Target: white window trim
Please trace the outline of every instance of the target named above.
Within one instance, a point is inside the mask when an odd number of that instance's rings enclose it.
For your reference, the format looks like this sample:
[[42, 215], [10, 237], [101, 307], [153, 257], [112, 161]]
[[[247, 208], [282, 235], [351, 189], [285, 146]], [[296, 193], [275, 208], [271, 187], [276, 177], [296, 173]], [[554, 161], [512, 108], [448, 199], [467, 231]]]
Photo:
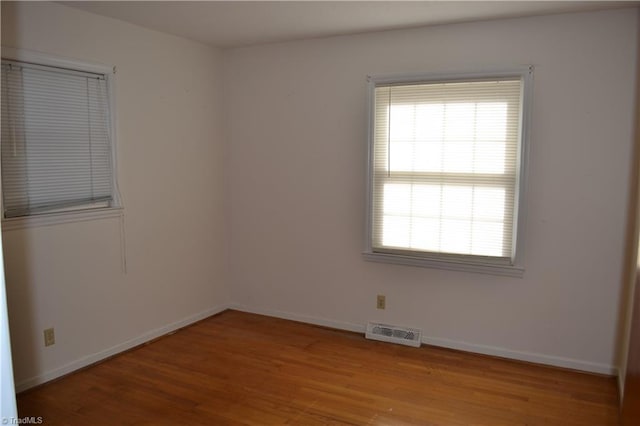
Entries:
[[[526, 211], [526, 185], [528, 170], [530, 119], [532, 107], [533, 83], [533, 65], [500, 70], [475, 72], [430, 73], [368, 76], [368, 124], [367, 181], [365, 235], [365, 248], [362, 254], [365, 260], [370, 261], [403, 265], [516, 277], [524, 277], [524, 250]], [[488, 259], [477, 258], [470, 259], [464, 256], [440, 255], [436, 253], [432, 255], [418, 256], [374, 252], [372, 245], [372, 201], [373, 197], [372, 174], [374, 133], [373, 128], [375, 111], [373, 103], [376, 85], [390, 83], [431, 82], [511, 77], [519, 77], [523, 78], [521, 139], [518, 162], [519, 167], [516, 203], [514, 215], [516, 222], [516, 243], [514, 247], [515, 252], [511, 265]]]
[[125, 211], [119, 207], [110, 207], [108, 208], [99, 208], [69, 211], [54, 213], [50, 213], [21, 217], [4, 219], [2, 223], [2, 232], [33, 227], [55, 225], [67, 223], [113, 218], [121, 218]]
[[[91, 220], [96, 220], [115, 217], [122, 217], [124, 211], [118, 186], [117, 159], [117, 117], [115, 109], [116, 100], [115, 96], [116, 74], [116, 67], [99, 63], [84, 61], [52, 55], [40, 52], [23, 49], [1, 46], [1, 59], [11, 60], [59, 68], [104, 74], [107, 84], [109, 100], [110, 128], [112, 163], [113, 197], [112, 206], [107, 208], [81, 209], [47, 213], [6, 219], [2, 213], [2, 230], [7, 231], [25, 228]], [[0, 195], [0, 213], [4, 211], [2, 204], [2, 198]]]

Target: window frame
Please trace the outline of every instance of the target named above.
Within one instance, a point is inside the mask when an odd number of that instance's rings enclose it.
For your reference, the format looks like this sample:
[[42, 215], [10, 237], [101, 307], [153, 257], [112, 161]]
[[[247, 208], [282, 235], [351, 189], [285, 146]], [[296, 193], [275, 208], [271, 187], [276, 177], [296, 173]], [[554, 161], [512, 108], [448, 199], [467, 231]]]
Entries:
[[0, 218], [3, 231], [39, 226], [116, 217], [123, 217], [123, 208], [118, 183], [117, 152], [117, 120], [115, 106], [116, 67], [94, 62], [77, 60], [24, 49], [1, 46], [1, 55], [2, 60], [16, 61], [74, 71], [102, 74], [106, 80], [108, 101], [110, 142], [111, 147], [112, 183], [112, 200], [110, 206], [102, 207], [87, 207], [79, 206], [42, 213], [10, 218], [5, 218], [2, 192], [2, 187], [0, 183]]
[[[533, 91], [533, 66], [527, 66], [478, 72], [461, 72], [373, 75], [367, 76], [368, 86], [368, 119], [366, 201], [365, 240], [363, 258], [368, 261], [451, 270], [490, 274], [503, 276], [522, 277], [524, 273], [524, 238], [526, 214], [526, 186], [528, 168], [530, 121]], [[521, 99], [521, 113], [522, 117], [519, 144], [516, 161], [517, 170], [516, 175], [517, 180], [514, 210], [514, 242], [511, 261], [507, 263], [497, 258], [431, 252], [422, 252], [418, 255], [411, 255], [411, 250], [394, 253], [373, 251], [373, 181], [375, 106], [375, 90], [378, 85], [420, 83], [460, 82], [510, 77], [517, 77], [522, 80]]]

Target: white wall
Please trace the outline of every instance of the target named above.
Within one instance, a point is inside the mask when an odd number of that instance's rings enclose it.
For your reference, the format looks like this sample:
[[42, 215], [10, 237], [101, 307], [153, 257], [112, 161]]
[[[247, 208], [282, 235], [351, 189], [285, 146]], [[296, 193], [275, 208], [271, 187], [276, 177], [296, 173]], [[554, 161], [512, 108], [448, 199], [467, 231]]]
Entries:
[[[632, 141], [636, 38], [636, 9], [461, 24], [242, 48], [225, 52], [225, 83], [228, 115], [230, 260], [229, 282], [232, 300], [243, 309], [355, 329], [371, 319], [423, 328], [428, 342], [593, 371], [613, 374], [623, 265], [624, 233]], [[525, 263], [524, 279], [364, 262], [360, 254], [363, 249], [366, 139], [366, 75], [404, 72], [480, 70], [534, 64], [535, 72]], [[376, 293], [387, 295], [387, 310], [375, 310]]]
[[[120, 222], [114, 219], [42, 227], [4, 232], [6, 275], [16, 383], [19, 390], [51, 378], [216, 311], [227, 303], [224, 276], [225, 261], [223, 204], [224, 174], [222, 125], [221, 52], [210, 47], [53, 3], [2, 3], [2, 45], [117, 66], [118, 169], [121, 192], [125, 208], [126, 249], [128, 273], [124, 274], [121, 265]], [[42, 330], [55, 326], [56, 345], [44, 348]]]
[[[633, 9], [453, 25], [233, 49], [224, 53], [206, 46], [56, 4], [2, 2], [2, 45], [117, 66], [118, 167], [126, 220], [127, 275], [121, 269], [120, 222], [111, 219], [6, 232], [3, 236], [16, 383], [21, 390], [228, 306], [359, 330], [368, 319], [422, 327], [428, 342], [601, 372], [613, 372], [623, 265], [624, 232], [632, 140], [637, 21]], [[364, 262], [359, 252], [363, 249], [366, 129], [366, 74], [480, 69], [535, 64], [535, 80], [524, 279]], [[56, 327], [56, 346], [43, 348], [42, 329]], [[375, 310], [375, 294], [387, 295], [387, 310]]]

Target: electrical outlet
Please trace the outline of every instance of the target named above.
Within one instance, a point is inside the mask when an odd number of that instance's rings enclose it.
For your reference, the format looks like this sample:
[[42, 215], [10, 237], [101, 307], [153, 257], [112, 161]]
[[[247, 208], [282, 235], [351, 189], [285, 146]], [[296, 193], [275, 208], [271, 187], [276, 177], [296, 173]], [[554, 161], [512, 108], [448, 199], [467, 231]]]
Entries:
[[385, 309], [386, 303], [386, 299], [385, 295], [377, 295], [377, 309]]
[[55, 344], [55, 339], [54, 328], [49, 328], [44, 330], [44, 342], [45, 346], [50, 346]]

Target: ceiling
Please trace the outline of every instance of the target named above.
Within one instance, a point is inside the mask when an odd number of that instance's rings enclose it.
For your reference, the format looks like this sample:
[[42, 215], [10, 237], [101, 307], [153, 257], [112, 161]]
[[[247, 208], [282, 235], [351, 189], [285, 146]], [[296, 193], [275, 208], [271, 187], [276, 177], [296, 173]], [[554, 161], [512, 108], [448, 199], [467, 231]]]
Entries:
[[126, 21], [141, 26], [220, 47], [235, 47], [285, 41], [450, 23], [603, 9], [636, 6], [639, 2], [562, 1], [407, 1], [165, 1], [75, 1], [60, 3], [93, 13]]

